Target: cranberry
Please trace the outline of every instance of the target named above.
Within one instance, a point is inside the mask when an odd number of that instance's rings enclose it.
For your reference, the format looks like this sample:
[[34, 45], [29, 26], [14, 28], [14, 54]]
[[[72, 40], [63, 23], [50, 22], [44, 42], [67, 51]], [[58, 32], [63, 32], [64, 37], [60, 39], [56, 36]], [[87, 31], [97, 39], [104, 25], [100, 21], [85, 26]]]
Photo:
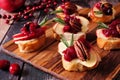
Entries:
[[65, 50], [63, 51], [65, 60], [70, 61], [73, 59], [77, 58], [76, 52], [75, 51], [74, 46], [71, 46], [69, 47]]
[[10, 21], [8, 20], [6, 20], [6, 24], [9, 24]]
[[5, 70], [9, 69], [10, 63], [8, 60], [3, 60], [5, 59], [1, 60], [0, 61], [0, 69]]
[[96, 2], [95, 8], [96, 6], [99, 10], [101, 7], [101, 3], [99, 2], [97, 4]]
[[7, 17], [8, 16], [4, 14], [3, 17], [3, 19], [6, 19]]
[[111, 35], [111, 31], [109, 29], [105, 29], [102, 31], [105, 36], [108, 37]]
[[9, 72], [14, 75], [15, 75], [19, 74], [20, 70], [20, 66], [16, 63], [12, 63], [14, 64], [11, 64], [9, 68]]
[[24, 19], [28, 19], [28, 16], [24, 16]]
[[8, 15], [7, 18], [10, 19], [11, 19], [11, 15]]
[[64, 26], [63, 30], [64, 32], [68, 32], [70, 29], [71, 28], [67, 25], [65, 26]]

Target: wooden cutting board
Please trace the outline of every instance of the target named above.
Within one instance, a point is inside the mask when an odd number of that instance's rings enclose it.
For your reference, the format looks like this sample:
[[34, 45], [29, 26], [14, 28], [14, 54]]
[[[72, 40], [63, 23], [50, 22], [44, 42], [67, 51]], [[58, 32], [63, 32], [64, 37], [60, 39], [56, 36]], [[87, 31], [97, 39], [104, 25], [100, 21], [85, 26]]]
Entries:
[[[19, 52], [19, 50], [16, 44], [11, 40], [2, 45], [2, 50], [6, 52], [9, 55], [24, 61], [30, 64], [39, 69], [49, 73], [63, 80], [96, 80], [112, 80], [116, 75], [120, 73], [120, 58], [119, 60], [120, 54], [120, 50], [108, 51], [106, 51], [102, 49], [98, 48], [98, 46], [96, 44], [96, 39], [95, 32], [97, 24], [93, 22], [90, 22], [89, 26], [89, 30], [87, 34], [87, 40], [92, 44], [95, 49], [100, 55], [102, 57], [102, 61], [100, 63], [97, 68], [88, 71], [80, 72], [71, 72], [64, 70], [63, 66], [62, 68], [61, 56], [57, 51], [58, 47], [57, 47], [59, 42], [53, 38], [53, 33], [52, 28], [49, 28], [46, 32], [47, 39], [45, 45], [40, 49], [34, 52], [30, 53], [23, 53]], [[50, 21], [49, 26], [53, 26], [55, 23]], [[82, 13], [86, 13], [84, 11], [84, 9]]]

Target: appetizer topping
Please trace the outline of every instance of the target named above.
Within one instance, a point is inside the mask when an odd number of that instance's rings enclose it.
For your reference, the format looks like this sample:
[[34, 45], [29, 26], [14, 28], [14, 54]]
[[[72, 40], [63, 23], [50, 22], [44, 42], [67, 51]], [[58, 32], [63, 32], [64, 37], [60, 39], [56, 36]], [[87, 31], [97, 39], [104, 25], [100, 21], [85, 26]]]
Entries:
[[74, 46], [71, 46], [67, 48], [67, 49], [63, 51], [65, 60], [70, 61], [76, 58], [77, 58], [76, 52]]
[[112, 4], [108, 3], [104, 3], [103, 5], [102, 3], [101, 9], [105, 15], [112, 15], [113, 11], [112, 13]]
[[90, 59], [89, 53], [85, 46], [84, 45], [81, 41], [78, 42], [77, 40], [74, 45], [75, 50], [78, 58], [83, 61], [87, 60], [85, 59]]
[[[101, 32], [107, 37], [116, 37], [120, 38], [120, 20], [116, 20], [111, 23], [112, 24], [107, 25], [103, 23], [100, 23], [99, 26], [100, 29], [100, 25], [102, 29], [101, 28], [102, 31]], [[97, 31], [97, 36], [99, 37], [98, 31], [100, 32], [98, 29]]]
[[70, 15], [76, 12], [77, 10], [77, 8], [75, 4], [70, 2], [68, 2], [64, 3], [62, 6], [61, 4], [61, 8], [62, 8], [64, 13], [68, 15]]
[[62, 38], [62, 42], [63, 42], [65, 46], [66, 44], [67, 49], [63, 51], [64, 56], [65, 60], [70, 61], [76, 58], [78, 58], [83, 61], [89, 60], [90, 59], [90, 55], [89, 53], [90, 45], [85, 41], [86, 40], [82, 38], [78, 39], [76, 42], [75, 41], [73, 45], [73, 34], [70, 42], [70, 46], [68, 43], [65, 39], [66, 38]]
[[80, 19], [79, 19], [74, 16], [66, 16], [65, 18], [65, 22], [67, 26], [66, 25], [63, 29], [64, 32], [68, 32], [75, 33], [82, 31], [81, 30], [82, 25]]
[[97, 2], [93, 8], [93, 14], [92, 12], [93, 16], [95, 13], [95, 16], [100, 17], [104, 15], [112, 15], [113, 13], [113, 8], [112, 4], [111, 4], [107, 2], [98, 2], [98, 4]]
[[20, 33], [13, 35], [14, 41], [27, 40], [40, 37], [42, 35], [45, 33], [45, 27], [43, 28], [44, 27], [40, 28], [40, 27], [37, 23], [31, 22], [27, 22], [23, 27], [22, 29], [21, 27], [21, 33]]

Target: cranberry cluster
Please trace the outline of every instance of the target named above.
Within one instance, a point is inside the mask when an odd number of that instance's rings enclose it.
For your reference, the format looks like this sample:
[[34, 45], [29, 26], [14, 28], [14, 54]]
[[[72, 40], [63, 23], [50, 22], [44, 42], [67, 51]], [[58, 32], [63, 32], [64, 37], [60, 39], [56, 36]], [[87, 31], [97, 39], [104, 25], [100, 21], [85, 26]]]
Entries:
[[16, 75], [20, 72], [20, 68], [19, 64], [15, 63], [9, 64], [11, 63], [7, 60], [3, 59], [4, 60], [0, 60], [0, 69], [3, 70], [9, 70], [10, 73], [14, 75]]
[[[103, 30], [103, 32], [107, 37], [111, 36], [112, 37], [119, 37], [120, 39], [120, 31], [119, 33], [120, 27], [120, 20], [118, 19], [114, 21], [109, 25], [108, 24], [109, 28]], [[119, 29], [119, 30], [118, 31], [118, 29]]]
[[[33, 5], [28, 5], [24, 8], [22, 9], [24, 10], [22, 10], [16, 14], [15, 15], [11, 15], [3, 14], [4, 15], [0, 14], [0, 18], [6, 19], [6, 23], [9, 24], [10, 22], [10, 20], [15, 20], [16, 21], [20, 19], [21, 18], [28, 19], [30, 17], [34, 17], [33, 13], [34, 15], [34, 12], [42, 10], [43, 11], [46, 13], [48, 13], [51, 8], [53, 11], [59, 2], [56, 0], [43, 0], [38, 3]], [[60, 0], [63, 2], [70, 1], [68, 0]]]

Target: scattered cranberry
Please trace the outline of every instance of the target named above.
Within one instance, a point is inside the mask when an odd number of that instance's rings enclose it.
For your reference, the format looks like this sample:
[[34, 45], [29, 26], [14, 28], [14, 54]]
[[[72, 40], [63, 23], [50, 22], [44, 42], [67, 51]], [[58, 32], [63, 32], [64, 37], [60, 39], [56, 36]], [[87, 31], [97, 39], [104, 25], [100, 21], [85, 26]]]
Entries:
[[4, 70], [8, 70], [10, 65], [10, 62], [7, 60], [3, 60], [5, 59], [1, 60], [0, 61], [0, 69]]
[[9, 24], [9, 20], [5, 20], [7, 21], [4, 23]]
[[11, 19], [11, 15], [7, 15], [9, 16], [6, 18]]
[[12, 63], [14, 64], [11, 64], [9, 68], [9, 72], [14, 75], [15, 75], [19, 74], [20, 70], [20, 66], [16, 63]]
[[4, 14], [3, 17], [3, 19], [6, 19], [7, 17], [8, 16]]

